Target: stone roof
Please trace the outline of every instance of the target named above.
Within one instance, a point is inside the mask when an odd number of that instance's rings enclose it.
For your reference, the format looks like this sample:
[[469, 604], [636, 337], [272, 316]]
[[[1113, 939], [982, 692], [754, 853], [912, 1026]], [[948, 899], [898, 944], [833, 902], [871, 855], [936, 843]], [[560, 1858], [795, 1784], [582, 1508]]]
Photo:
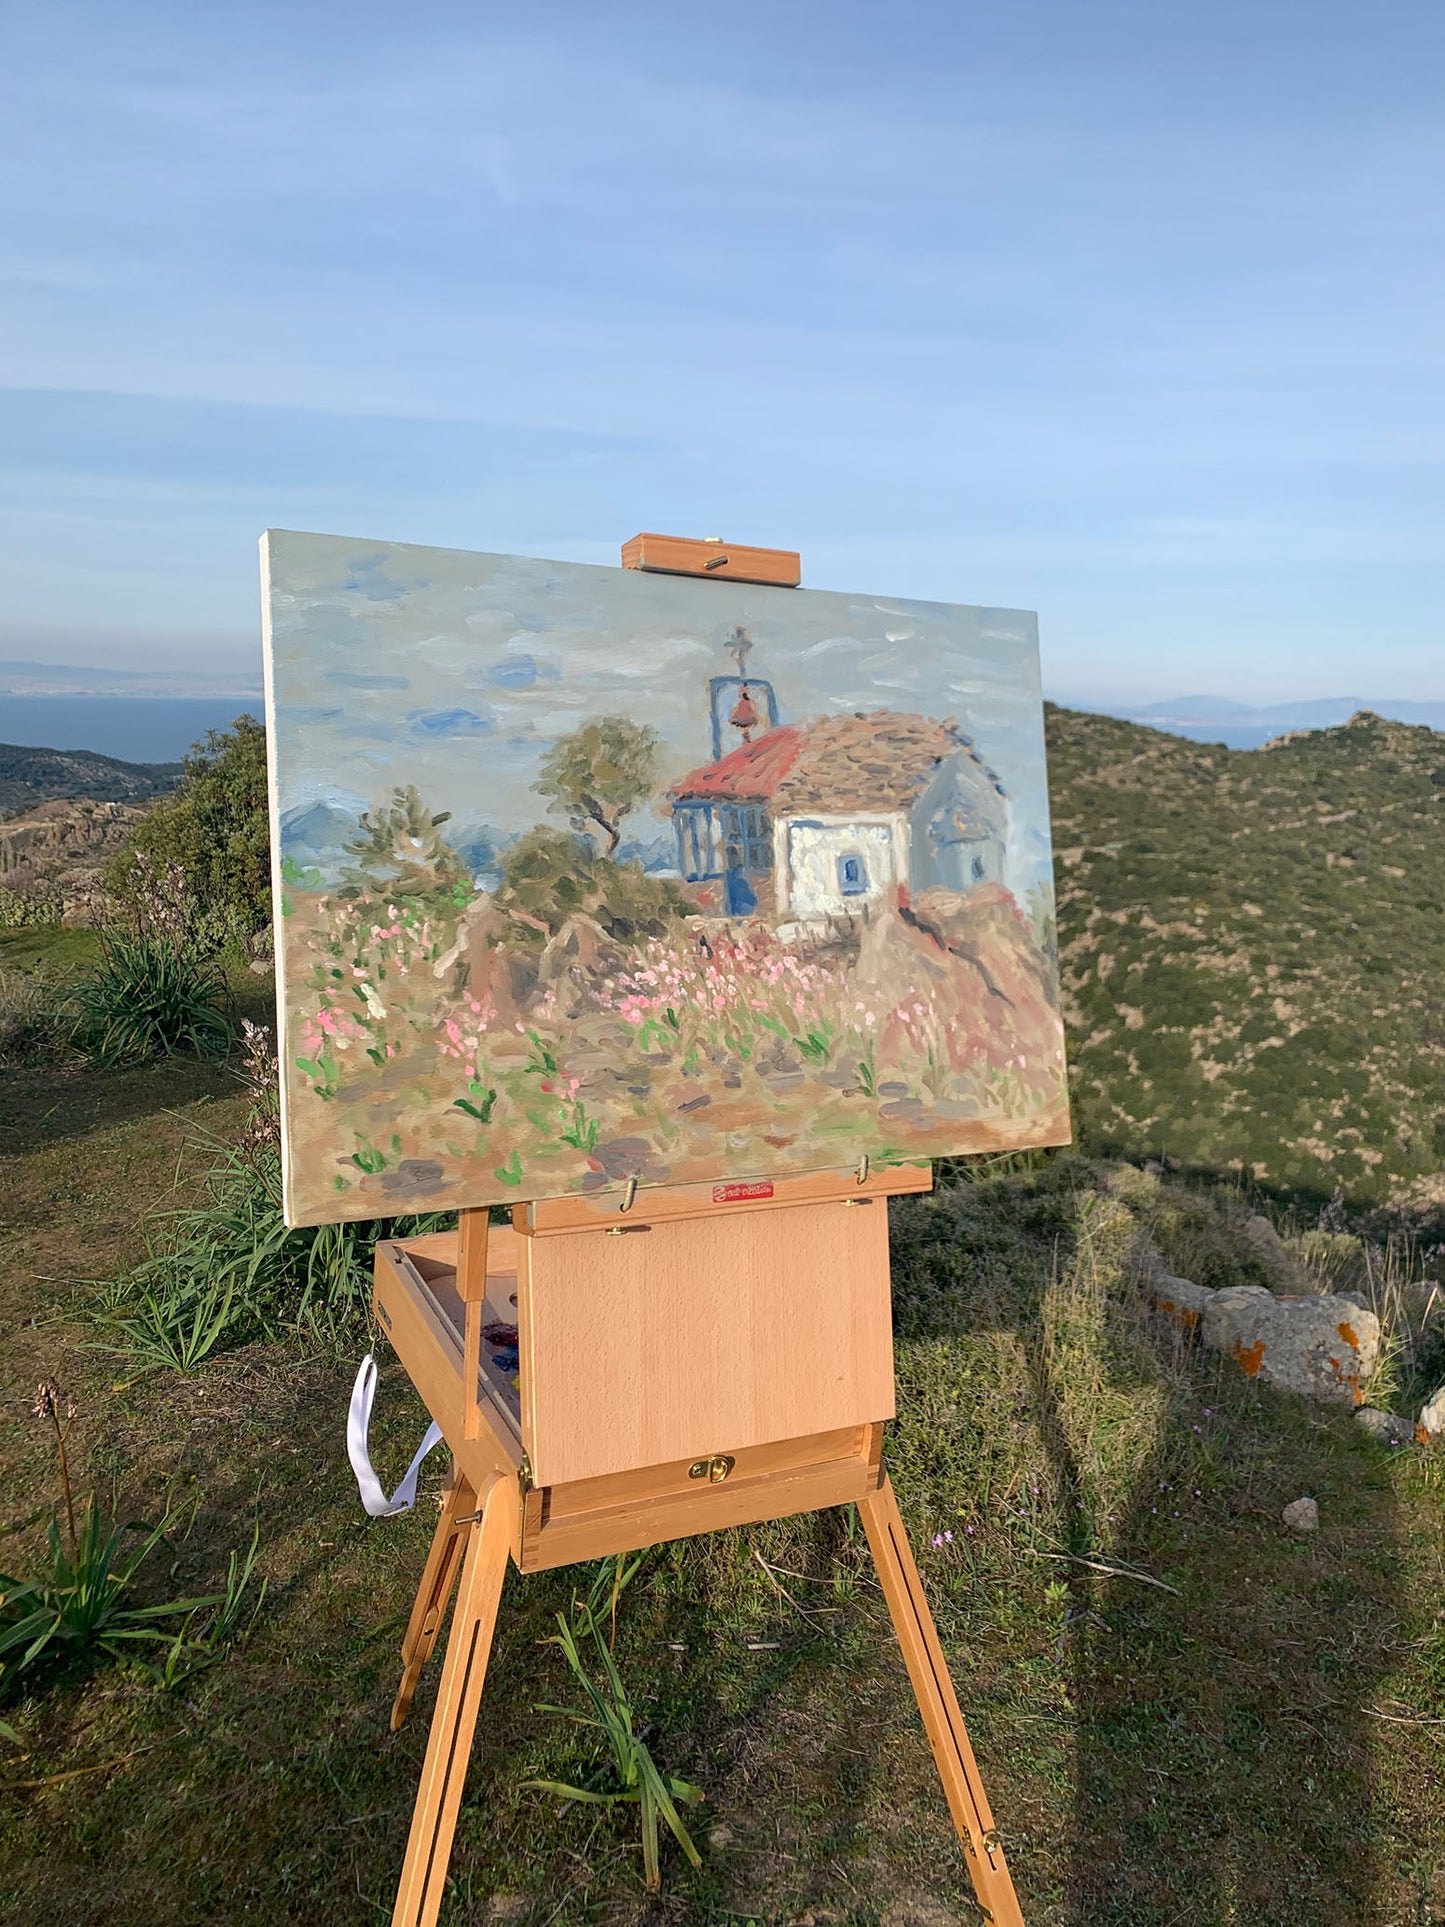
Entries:
[[923, 715], [881, 710], [820, 718], [801, 726], [781, 725], [685, 777], [671, 789], [674, 800], [769, 802], [778, 816], [812, 808], [832, 812], [910, 809], [944, 759], [960, 755], [974, 770], [979, 787], [1004, 794], [1003, 786], [952, 721], [939, 721]]

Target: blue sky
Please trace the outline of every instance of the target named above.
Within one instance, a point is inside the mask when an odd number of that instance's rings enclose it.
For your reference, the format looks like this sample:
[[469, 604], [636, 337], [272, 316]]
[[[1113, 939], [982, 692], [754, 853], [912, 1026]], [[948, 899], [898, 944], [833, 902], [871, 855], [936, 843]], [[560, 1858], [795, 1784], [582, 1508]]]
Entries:
[[267, 524], [604, 563], [640, 527], [799, 547], [811, 586], [1038, 609], [1046, 685], [1062, 696], [1115, 702], [1196, 690], [1263, 702], [1300, 694], [1445, 697], [1441, 360], [1445, 353], [1445, 10], [1434, 0], [1374, 4], [1039, 0], [992, 4], [569, 5], [102, 5], [50, 3], [12, 11], [0, 73], [0, 136], [9, 152], [0, 244], [0, 656], [215, 669], [259, 660], [255, 535]]

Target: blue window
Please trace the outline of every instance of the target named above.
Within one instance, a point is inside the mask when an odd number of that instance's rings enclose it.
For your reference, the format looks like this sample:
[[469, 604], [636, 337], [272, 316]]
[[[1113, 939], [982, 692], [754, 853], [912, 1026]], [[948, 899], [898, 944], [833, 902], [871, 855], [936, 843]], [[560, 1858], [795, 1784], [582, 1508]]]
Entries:
[[674, 817], [679, 866], [685, 879], [694, 882], [718, 873], [712, 869], [713, 831], [710, 808], [705, 804], [678, 805]]
[[840, 892], [845, 897], [866, 894], [868, 887], [868, 878], [865, 864], [861, 854], [841, 855], [837, 860], [838, 883]]
[[722, 832], [724, 843], [740, 847], [742, 854], [742, 867], [748, 874], [764, 874], [772, 869], [771, 821], [765, 806], [729, 805], [722, 810]]

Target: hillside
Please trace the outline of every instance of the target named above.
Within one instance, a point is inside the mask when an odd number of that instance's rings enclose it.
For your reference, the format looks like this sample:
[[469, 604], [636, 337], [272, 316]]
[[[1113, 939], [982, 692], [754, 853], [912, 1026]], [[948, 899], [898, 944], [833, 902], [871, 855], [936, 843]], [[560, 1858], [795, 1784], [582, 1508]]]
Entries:
[[174, 787], [181, 774], [181, 763], [133, 763], [85, 750], [66, 751], [0, 743], [0, 820], [46, 802], [81, 797], [100, 802], [143, 802]]
[[1159, 734], [1145, 726], [1049, 707], [1048, 735], [1060, 930], [1076, 1128], [1084, 1145], [1242, 1171], [1272, 1189], [1383, 1200], [1445, 1165], [1445, 735], [1361, 713], [1339, 727], [1283, 738], [1259, 752], [1232, 751]]

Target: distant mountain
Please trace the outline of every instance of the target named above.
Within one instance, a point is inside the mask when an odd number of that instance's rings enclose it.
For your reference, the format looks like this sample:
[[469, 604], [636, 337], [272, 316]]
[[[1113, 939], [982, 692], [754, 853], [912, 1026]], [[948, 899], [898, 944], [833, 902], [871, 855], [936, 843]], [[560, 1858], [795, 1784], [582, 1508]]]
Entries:
[[635, 862], [651, 874], [678, 873], [678, 858], [676, 838], [669, 830], [650, 839], [625, 839], [619, 845], [616, 855], [618, 863]]
[[1261, 707], [1212, 696], [1196, 695], [1143, 705], [1077, 705], [1087, 712], [1107, 714], [1166, 731], [1179, 730], [1193, 735], [1212, 726], [1228, 731], [1266, 732], [1271, 736], [1304, 729], [1319, 729], [1344, 725], [1355, 713], [1370, 712], [1391, 720], [1445, 730], [1445, 700], [1424, 702], [1344, 696], [1335, 698], [1303, 699]]
[[27, 660], [0, 660], [0, 696], [82, 695], [177, 698], [232, 698], [260, 703], [262, 692], [261, 676], [240, 669], [217, 673], [181, 668], [162, 671], [135, 671], [116, 668], [44, 663]]
[[182, 773], [181, 763], [133, 763], [87, 751], [69, 751], [0, 744], [0, 819], [50, 801], [83, 797], [102, 802], [143, 802], [174, 788]]
[[1382, 1199], [1445, 1170], [1445, 734], [1368, 715], [1248, 753], [1180, 739], [1131, 722], [1047, 706], [1047, 730], [1060, 944], [1076, 1129], [1089, 1148], [1165, 1156], [1306, 1196], [1328, 1197], [1338, 1183], [1353, 1197]]
[[[317, 870], [328, 883], [334, 883], [351, 861], [345, 848], [358, 834], [359, 810], [335, 802], [320, 800], [284, 813], [281, 822], [281, 850], [300, 870]], [[499, 853], [515, 840], [512, 836], [489, 825], [466, 826], [449, 823], [444, 827], [447, 840], [476, 878], [495, 874]]]
[[356, 837], [358, 826], [358, 813], [321, 801], [287, 811], [281, 818], [281, 846], [283, 854], [313, 862], [324, 857], [341, 855], [346, 843]]

